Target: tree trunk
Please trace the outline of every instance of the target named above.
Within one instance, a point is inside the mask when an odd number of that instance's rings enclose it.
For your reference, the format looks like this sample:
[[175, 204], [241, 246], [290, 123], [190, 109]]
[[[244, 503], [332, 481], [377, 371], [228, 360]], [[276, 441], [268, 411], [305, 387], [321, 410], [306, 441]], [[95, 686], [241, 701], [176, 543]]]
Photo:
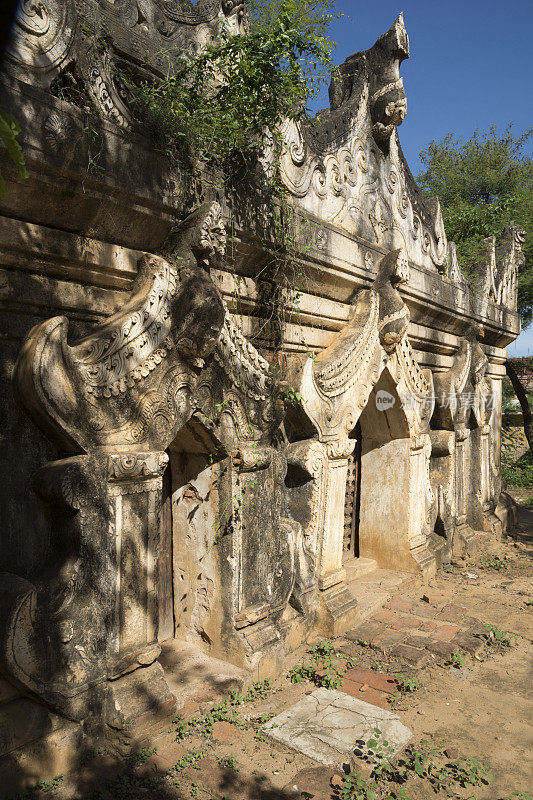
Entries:
[[511, 363], [507, 360], [505, 364], [506, 373], [512, 385], [521, 407], [523, 418], [524, 432], [529, 445], [530, 450], [533, 456], [533, 429], [531, 409], [529, 405], [527, 395], [523, 385], [519, 377]]

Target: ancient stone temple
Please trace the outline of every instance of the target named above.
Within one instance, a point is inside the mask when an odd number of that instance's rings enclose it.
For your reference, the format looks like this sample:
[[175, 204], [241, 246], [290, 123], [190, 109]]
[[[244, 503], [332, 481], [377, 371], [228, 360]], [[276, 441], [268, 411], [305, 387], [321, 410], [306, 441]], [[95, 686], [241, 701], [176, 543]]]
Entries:
[[308, 124], [286, 123], [280, 170], [298, 226], [296, 292], [283, 292], [282, 319], [273, 338], [265, 326], [263, 272], [270, 248], [256, 215], [238, 213], [224, 192], [209, 187], [193, 201], [178, 170], [138, 125], [118, 65], [139, 65], [154, 77], [164, 74], [168, 51], [201, 47], [224, 20], [236, 36], [242, 30], [244, 9], [238, 0], [40, 0], [22, 0], [3, 67], [0, 106], [18, 119], [29, 178], [21, 181], [3, 149], [0, 166], [9, 189], [0, 202], [3, 449], [0, 602], [0, 776], [19, 767], [38, 776], [57, 769], [54, 752], [76, 753], [84, 742], [106, 741], [121, 748], [155, 719], [167, 721], [177, 706], [159, 658], [163, 641], [184, 642], [260, 677], [280, 671], [286, 655], [311, 634], [335, 635], [351, 627], [359, 612], [353, 590], [363, 569], [386, 568], [430, 577], [453, 554], [466, 554], [484, 537], [501, 534], [510, 513], [500, 498], [500, 402], [506, 347], [519, 334], [516, 291], [523, 233], [511, 225], [500, 242], [485, 240], [473, 281], [467, 283], [444, 229], [438, 201], [421, 195], [402, 153], [397, 130], [408, 108], [399, 66], [410, 52], [402, 16], [370, 49], [348, 58], [330, 89], [330, 109]]

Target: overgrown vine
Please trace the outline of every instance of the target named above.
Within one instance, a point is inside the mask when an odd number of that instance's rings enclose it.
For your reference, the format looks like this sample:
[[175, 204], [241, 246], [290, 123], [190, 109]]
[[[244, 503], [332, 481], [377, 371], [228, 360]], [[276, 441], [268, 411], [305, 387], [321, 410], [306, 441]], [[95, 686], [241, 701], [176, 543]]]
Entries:
[[[309, 114], [308, 102], [331, 77], [333, 43], [327, 34], [335, 15], [332, 10], [335, 0], [248, 0], [245, 33], [233, 36], [228, 26], [222, 24], [218, 37], [199, 51], [167, 54], [167, 70], [164, 78], [123, 76], [129, 83], [138, 120], [147, 129], [159, 148], [187, 175], [193, 196], [199, 184], [225, 196], [230, 218], [230, 231], [247, 220], [260, 238], [264, 260], [254, 277], [257, 289], [255, 312], [260, 321], [253, 335], [256, 340], [264, 340], [275, 355], [279, 350], [288, 313], [296, 320], [305, 346], [299, 310], [302, 287], [307, 279], [300, 256], [313, 245], [312, 239], [293, 210], [279, 176], [279, 160], [283, 145], [280, 134], [281, 125], [286, 119], [300, 121]], [[234, 278], [233, 313], [238, 316], [241, 310], [240, 276], [232, 269]]]

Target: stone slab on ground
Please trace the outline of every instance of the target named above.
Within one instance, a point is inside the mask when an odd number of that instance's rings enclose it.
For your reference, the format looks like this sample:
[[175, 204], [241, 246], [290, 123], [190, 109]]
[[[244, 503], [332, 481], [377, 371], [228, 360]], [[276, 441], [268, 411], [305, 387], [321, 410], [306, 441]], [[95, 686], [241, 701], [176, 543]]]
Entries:
[[263, 729], [267, 736], [306, 755], [318, 762], [330, 766], [350, 762], [361, 740], [366, 741], [372, 737], [374, 728], [378, 726], [395, 753], [402, 749], [411, 739], [411, 732], [400, 721], [397, 715], [336, 690], [319, 688], [303, 699], [265, 724]]

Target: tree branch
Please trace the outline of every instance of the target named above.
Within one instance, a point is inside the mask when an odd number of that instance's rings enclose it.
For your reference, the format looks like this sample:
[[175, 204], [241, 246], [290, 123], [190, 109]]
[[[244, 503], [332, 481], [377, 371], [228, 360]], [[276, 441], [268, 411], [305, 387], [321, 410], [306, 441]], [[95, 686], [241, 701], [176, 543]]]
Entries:
[[523, 418], [523, 423], [525, 435], [529, 445], [530, 450], [533, 456], [533, 425], [531, 409], [529, 405], [527, 395], [524, 387], [514, 368], [509, 359], [505, 362], [506, 373], [512, 385], [521, 407]]

